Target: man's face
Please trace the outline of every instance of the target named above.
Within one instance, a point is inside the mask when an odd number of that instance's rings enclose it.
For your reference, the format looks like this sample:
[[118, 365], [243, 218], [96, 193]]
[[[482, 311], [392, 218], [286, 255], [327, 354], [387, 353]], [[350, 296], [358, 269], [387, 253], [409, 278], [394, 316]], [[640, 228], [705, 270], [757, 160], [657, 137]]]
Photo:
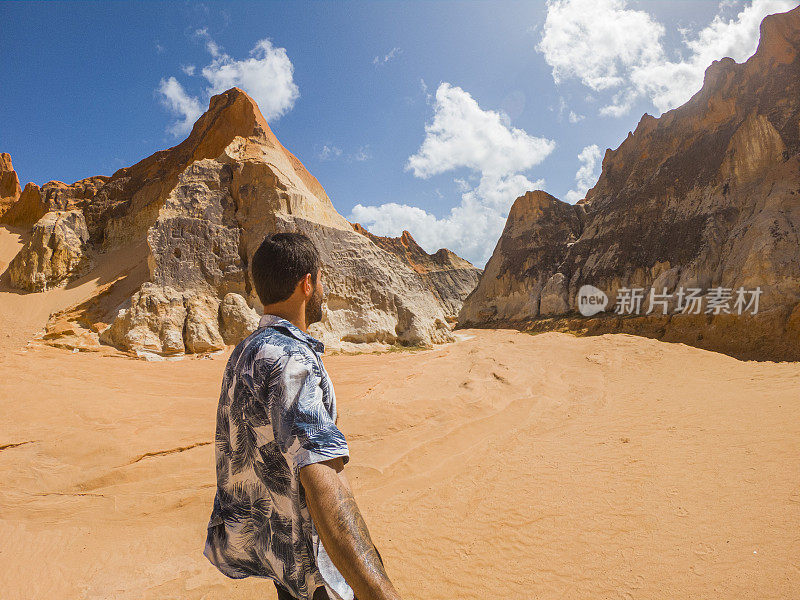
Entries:
[[318, 270], [312, 296], [307, 303], [305, 311], [306, 325], [309, 325], [315, 322], [321, 321], [322, 317], [323, 287], [321, 277], [321, 269]]

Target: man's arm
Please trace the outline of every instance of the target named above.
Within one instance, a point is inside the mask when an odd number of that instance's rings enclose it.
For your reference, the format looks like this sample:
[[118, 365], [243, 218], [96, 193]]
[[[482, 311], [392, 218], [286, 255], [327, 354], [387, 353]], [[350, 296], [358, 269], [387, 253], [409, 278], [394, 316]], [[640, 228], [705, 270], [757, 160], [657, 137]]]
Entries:
[[388, 577], [343, 472], [343, 462], [340, 457], [307, 465], [299, 470], [300, 479], [305, 491], [306, 500], [312, 520], [328, 555], [353, 590], [358, 600], [400, 600], [399, 596]]

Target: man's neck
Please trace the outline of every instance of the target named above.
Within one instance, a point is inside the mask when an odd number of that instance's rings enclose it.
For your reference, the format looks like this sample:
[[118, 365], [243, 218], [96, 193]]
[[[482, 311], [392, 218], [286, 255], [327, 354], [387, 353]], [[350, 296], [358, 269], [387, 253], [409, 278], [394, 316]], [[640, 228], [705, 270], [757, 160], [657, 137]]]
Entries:
[[270, 305], [264, 305], [263, 310], [264, 314], [272, 314], [285, 319], [291, 322], [304, 332], [307, 332], [307, 327], [305, 317], [304, 307], [300, 307], [297, 309], [293, 309], [284, 305], [274, 304]]

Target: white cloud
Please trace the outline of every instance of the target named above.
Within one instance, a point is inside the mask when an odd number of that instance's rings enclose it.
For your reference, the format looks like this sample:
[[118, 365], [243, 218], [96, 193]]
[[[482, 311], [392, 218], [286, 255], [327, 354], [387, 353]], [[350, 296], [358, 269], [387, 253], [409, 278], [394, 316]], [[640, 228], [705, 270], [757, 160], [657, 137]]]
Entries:
[[407, 160], [406, 169], [412, 171], [415, 176], [425, 178], [460, 167], [465, 167], [491, 177], [496, 178], [526, 170], [539, 163], [552, 152], [555, 144], [552, 140], [530, 136], [525, 131], [510, 126], [504, 113], [481, 109], [476, 101], [464, 90], [443, 82], [436, 91], [433, 121], [425, 126], [426, 136], [418, 151]]
[[[568, 113], [568, 119], [570, 123], [576, 123], [584, 119], [585, 116], [577, 113], [573, 110], [570, 109], [564, 97], [559, 97], [558, 114], [557, 119], [558, 123], [562, 121], [565, 113]], [[552, 111], [556, 110], [553, 106], [548, 108]]]
[[577, 123], [585, 119], [585, 115], [578, 114], [571, 110], [568, 117], [570, 123]]
[[420, 87], [423, 94], [425, 98], [426, 103], [430, 103], [432, 98], [432, 94], [429, 93], [427, 84], [426, 83], [423, 78], [420, 78]]
[[[234, 87], [239, 87], [249, 94], [256, 102], [267, 121], [278, 119], [291, 109], [299, 96], [299, 90], [293, 79], [293, 66], [284, 48], [276, 48], [269, 39], [259, 40], [251, 50], [249, 59], [236, 60], [226, 54], [204, 29], [198, 29], [195, 34], [205, 40], [206, 47], [212, 58], [212, 62], [202, 68], [201, 73], [210, 85], [205, 90], [205, 101], [213, 95]], [[192, 110], [185, 112], [182, 108], [193, 109], [195, 104], [200, 105], [200, 98], [187, 96], [179, 82], [175, 81], [185, 99], [172, 108], [183, 116], [167, 129], [176, 136], [184, 135], [189, 132], [194, 121], [199, 115]], [[195, 73], [194, 65], [190, 65], [190, 71], [183, 69], [188, 76]], [[163, 80], [159, 91], [163, 94]], [[176, 78], [170, 77], [168, 81]]]
[[258, 41], [250, 52], [250, 58], [236, 61], [226, 54], [218, 51], [212, 63], [201, 70], [202, 74], [210, 83], [207, 93], [211, 95], [224, 91], [235, 86], [242, 88], [257, 102], [262, 113], [268, 121], [278, 118], [290, 110], [299, 96], [299, 90], [293, 79], [293, 66], [284, 48], [275, 48], [269, 39], [263, 39]]
[[195, 65], [191, 64], [188, 65], [183, 65], [182, 64], [181, 69], [185, 74], [189, 76], [193, 76], [195, 73], [195, 69], [196, 69]]
[[552, 75], [557, 84], [570, 77], [577, 77], [587, 86], [596, 91], [622, 85], [625, 74], [630, 65], [653, 61], [660, 56], [661, 50], [659, 41], [664, 32], [663, 26], [653, 21], [646, 12], [626, 9], [624, 0], [550, 0], [547, 5], [547, 14], [542, 37], [536, 49], [544, 55], [546, 61], [552, 68]]
[[170, 111], [181, 116], [178, 120], [169, 127], [168, 131], [177, 137], [188, 133], [203, 111], [198, 99], [187, 94], [181, 84], [173, 76], [166, 79], [161, 79], [158, 91], [161, 95], [161, 101]]
[[208, 51], [214, 58], [218, 57], [221, 53], [220, 49], [217, 43], [212, 39], [208, 33], [207, 28], [204, 28], [195, 30], [195, 35], [204, 39], [206, 43], [206, 47]]
[[325, 144], [317, 156], [321, 161], [343, 158], [349, 161], [363, 162], [372, 158], [372, 156], [369, 150], [369, 145], [364, 145], [358, 148], [357, 152], [351, 153], [346, 153], [340, 148], [332, 144]]
[[317, 157], [321, 160], [328, 160], [339, 157], [342, 153], [341, 149], [335, 146], [331, 145], [324, 145], [321, 151]]
[[715, 60], [728, 56], [741, 64], [754, 53], [758, 45], [760, 23], [766, 15], [785, 11], [797, 6], [797, 2], [788, 0], [756, 0], [746, 6], [732, 19], [725, 19], [719, 14], [692, 39], [684, 38], [683, 42], [690, 52], [688, 58], [675, 61], [665, 60], [657, 64], [637, 66], [631, 73], [631, 80], [635, 90], [650, 97], [654, 105], [662, 112], [682, 104], [701, 88], [706, 68]]
[[462, 168], [468, 168], [474, 174], [468, 179], [455, 177], [454, 182], [461, 193], [461, 203], [451, 208], [447, 216], [439, 218], [420, 208], [404, 204], [389, 203], [378, 206], [355, 205], [348, 219], [361, 223], [375, 234], [397, 236], [405, 229], [409, 230], [421, 246], [430, 252], [446, 247], [482, 267], [488, 259], [503, 229], [509, 208], [515, 199], [527, 191], [543, 187], [544, 180], [531, 181], [522, 173], [540, 162], [551, 153], [556, 144], [551, 140], [534, 137], [510, 125], [507, 115], [500, 112], [481, 109], [477, 102], [461, 88], [443, 82], [436, 91], [433, 120], [425, 126], [426, 136], [417, 152], [408, 159], [405, 168], [421, 179]]
[[369, 151], [369, 145], [365, 145], [360, 147], [358, 151], [352, 156], [352, 159], [360, 162], [368, 160], [372, 157]]
[[591, 145], [583, 148], [578, 157], [581, 164], [575, 176], [576, 184], [576, 188], [567, 192], [566, 197], [566, 201], [573, 204], [581, 199], [585, 198], [587, 191], [592, 187], [599, 177], [598, 168], [602, 158], [600, 150], [597, 145]]
[[454, 178], [454, 182], [456, 185], [459, 191], [464, 192], [471, 188], [471, 184], [467, 180], [460, 178]]
[[460, 204], [451, 208], [449, 215], [441, 219], [420, 208], [404, 204], [389, 203], [378, 206], [364, 206], [357, 203], [348, 219], [360, 223], [376, 235], [398, 236], [404, 230], [410, 231], [417, 242], [430, 253], [444, 246], [481, 268], [485, 265], [497, 240], [502, 232], [507, 217], [497, 211], [489, 208], [483, 204], [472, 195], [465, 194]]
[[397, 47], [393, 47], [386, 55], [382, 56], [375, 56], [373, 60], [373, 64], [377, 66], [383, 64], [387, 63], [400, 53], [403, 51]]
[[796, 0], [756, 0], [744, 6], [733, 19], [722, 16], [731, 3], [723, 0], [713, 21], [691, 37], [689, 30], [680, 30], [686, 55], [671, 59], [662, 42], [666, 28], [646, 12], [628, 8], [625, 0], [549, 0], [543, 34], [536, 48], [550, 65], [556, 84], [573, 77], [595, 92], [613, 92], [610, 102], [600, 109], [601, 114], [615, 116], [626, 115], [637, 100], [647, 97], [661, 113], [682, 104], [701, 88], [705, 70], [713, 61], [728, 56], [739, 62], [746, 60], [757, 48], [760, 21], [768, 14], [786, 11], [797, 5]]

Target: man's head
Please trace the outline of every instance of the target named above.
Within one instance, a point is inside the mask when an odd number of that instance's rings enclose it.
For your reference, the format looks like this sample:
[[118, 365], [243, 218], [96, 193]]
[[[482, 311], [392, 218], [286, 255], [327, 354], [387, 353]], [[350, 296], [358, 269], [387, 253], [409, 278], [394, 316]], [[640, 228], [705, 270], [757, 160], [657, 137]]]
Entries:
[[318, 251], [310, 239], [302, 233], [286, 232], [268, 235], [256, 251], [252, 260], [251, 271], [256, 292], [265, 308], [265, 312], [271, 312], [269, 307], [278, 306], [292, 314], [305, 303], [304, 309], [306, 325], [319, 321], [322, 317], [323, 290], [321, 279], [321, 263]]

